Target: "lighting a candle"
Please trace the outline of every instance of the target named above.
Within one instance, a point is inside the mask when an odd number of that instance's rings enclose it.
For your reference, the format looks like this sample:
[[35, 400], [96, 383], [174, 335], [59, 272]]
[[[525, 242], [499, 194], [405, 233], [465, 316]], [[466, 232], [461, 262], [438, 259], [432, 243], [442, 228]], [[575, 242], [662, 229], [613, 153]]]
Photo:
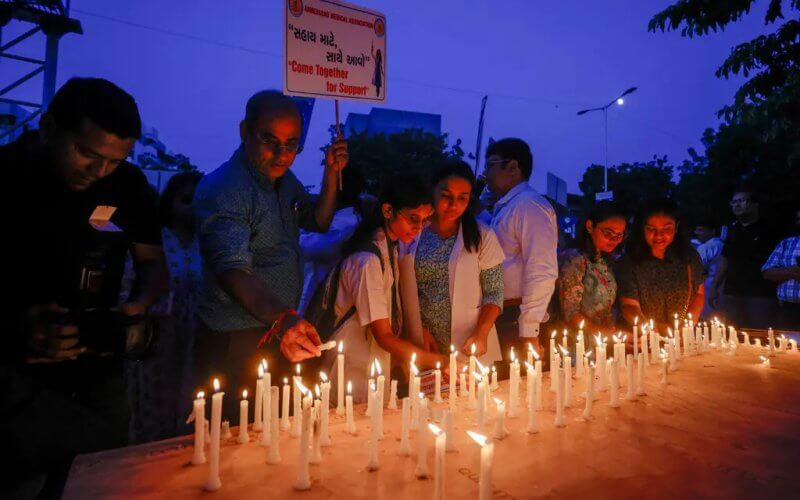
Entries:
[[434, 500], [444, 500], [445, 470], [446, 434], [435, 424], [429, 423], [428, 427], [435, 438], [434, 482]]
[[245, 389], [242, 393], [242, 399], [240, 402], [240, 413], [239, 432], [237, 441], [240, 443], [244, 443], [249, 442], [248, 425], [248, 409], [247, 390]]
[[492, 467], [494, 448], [494, 444], [490, 442], [486, 436], [468, 430], [467, 433], [481, 448], [480, 470], [479, 479], [479, 500], [490, 500], [492, 496]]
[[192, 461], [193, 465], [205, 464], [206, 460], [204, 449], [205, 443], [205, 395], [203, 391], [199, 391], [196, 396], [193, 406], [194, 410], [193, 416], [194, 420], [194, 451]]
[[294, 376], [293, 393], [293, 406], [292, 427], [292, 431], [291, 433], [292, 437], [300, 437], [302, 429], [301, 428], [302, 419], [301, 404], [301, 393], [299, 389], [301, 366], [298, 362], [296, 365], [296, 375]]

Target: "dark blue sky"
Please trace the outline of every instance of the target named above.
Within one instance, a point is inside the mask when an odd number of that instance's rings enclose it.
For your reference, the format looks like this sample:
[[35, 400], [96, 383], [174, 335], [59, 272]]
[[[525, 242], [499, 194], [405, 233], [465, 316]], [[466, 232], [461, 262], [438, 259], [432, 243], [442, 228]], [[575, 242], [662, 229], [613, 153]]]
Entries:
[[[690, 146], [698, 147], [701, 130], [716, 123], [715, 111], [728, 102], [741, 81], [716, 80], [713, 73], [732, 47], [763, 32], [763, 5], [757, 5], [754, 14], [723, 32], [699, 39], [684, 39], [676, 33], [647, 33], [649, 17], [672, 2], [668, 0], [589, 1], [425, 0], [389, 1], [361, 0], [361, 4], [388, 15], [387, 107], [442, 114], [443, 129], [452, 141], [463, 139], [466, 151], [474, 151], [480, 98], [489, 93], [484, 139], [515, 135], [531, 143], [535, 157], [533, 185], [543, 191], [547, 170], [564, 177], [573, 193], [587, 164], [603, 162], [602, 114], [575, 116], [580, 108], [603, 104], [631, 85], [640, 87], [621, 108], [613, 108], [609, 116], [609, 157], [611, 162], [646, 160], [666, 153], [675, 164], [681, 162]], [[203, 171], [211, 171], [228, 158], [238, 143], [238, 126], [247, 97], [261, 88], [281, 88], [282, 6], [279, 0], [108, 1], [104, 0], [73, 0], [71, 13], [83, 23], [85, 34], [65, 36], [61, 45], [58, 84], [73, 76], [100, 76], [113, 80], [136, 97], [146, 124], [156, 127], [169, 149], [187, 154]], [[317, 101], [306, 149], [293, 168], [306, 184], [318, 183], [320, 172], [318, 147], [327, 141], [327, 126], [334, 121], [332, 102]], [[40, 87], [33, 85], [14, 94], [18, 98], [39, 98]], [[371, 106], [343, 102], [343, 120], [348, 111], [367, 112]], [[18, 52], [41, 56], [41, 48], [30, 42]], [[3, 61], [3, 76], [22, 70]], [[11, 25], [2, 35], [8, 41], [20, 27]]]

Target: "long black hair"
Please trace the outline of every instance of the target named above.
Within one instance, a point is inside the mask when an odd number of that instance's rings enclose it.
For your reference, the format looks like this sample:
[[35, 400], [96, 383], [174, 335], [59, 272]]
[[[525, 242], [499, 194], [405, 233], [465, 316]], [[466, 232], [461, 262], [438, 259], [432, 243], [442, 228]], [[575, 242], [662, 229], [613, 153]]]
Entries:
[[663, 215], [674, 220], [676, 225], [676, 233], [673, 241], [666, 250], [665, 258], [686, 261], [694, 250], [689, 241], [686, 230], [686, 225], [682, 223], [682, 215], [676, 203], [666, 197], [645, 202], [635, 217], [634, 222], [632, 236], [626, 248], [626, 252], [630, 254], [632, 259], [636, 262], [641, 262], [653, 255], [646, 241], [644, 232], [647, 221], [652, 215]]
[[385, 223], [382, 212], [382, 206], [386, 204], [390, 205], [395, 213], [404, 209], [413, 209], [425, 205], [432, 205], [432, 198], [430, 188], [420, 177], [406, 174], [400, 174], [391, 177], [385, 182], [377, 201], [376, 207], [366, 214], [348, 241], [344, 244], [342, 254], [346, 257], [361, 250], [364, 244], [372, 240], [376, 230], [383, 227]]
[[[592, 261], [596, 261], [598, 253], [593, 241], [586, 228], [586, 222], [591, 221], [594, 227], [607, 220], [615, 218], [620, 218], [626, 221], [627, 225], [628, 217], [620, 205], [612, 201], [600, 201], [592, 206], [588, 211], [583, 219], [579, 228], [576, 244], [577, 249], [586, 256], [586, 258]], [[604, 254], [599, 258], [608, 258]]]
[[453, 177], [459, 178], [467, 181], [470, 185], [471, 189], [470, 204], [461, 217], [461, 229], [463, 234], [464, 246], [468, 252], [477, 252], [481, 241], [481, 236], [477, 220], [472, 209], [475, 190], [476, 178], [470, 166], [465, 161], [452, 159], [444, 162], [435, 170], [431, 178], [432, 184], [435, 190], [438, 184], [444, 180]]
[[182, 172], [171, 177], [159, 199], [159, 218], [161, 226], [172, 229], [173, 225], [172, 216], [174, 202], [178, 193], [187, 186], [191, 185], [195, 187], [199, 183], [203, 176], [200, 172]]

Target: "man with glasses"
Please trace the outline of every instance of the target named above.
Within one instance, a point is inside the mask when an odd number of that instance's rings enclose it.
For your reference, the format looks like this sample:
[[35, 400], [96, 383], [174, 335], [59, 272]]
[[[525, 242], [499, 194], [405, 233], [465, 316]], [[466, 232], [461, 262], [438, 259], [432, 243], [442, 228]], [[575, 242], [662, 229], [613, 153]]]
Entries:
[[[700, 256], [705, 272], [705, 285], [706, 289], [710, 289], [714, 281], [721, 258], [724, 242], [716, 235], [717, 231], [717, 225], [710, 221], [702, 221], [695, 225], [694, 234], [697, 244], [695, 248]], [[704, 317], [713, 316], [714, 310], [711, 306], [707, 296], [703, 312]]]
[[761, 273], [761, 266], [767, 259], [778, 241], [777, 232], [760, 216], [759, 201], [753, 191], [747, 188], [742, 188], [733, 193], [730, 203], [731, 209], [736, 219], [730, 228], [714, 278], [709, 290], [709, 303], [713, 308], [722, 310], [726, 321], [740, 328], [764, 328], [770, 326], [777, 308], [775, 296], [775, 285], [764, 279]]
[[[40, 129], [23, 134], [18, 140], [0, 149], [0, 163], [11, 191], [4, 198], [8, 258], [4, 269], [11, 313], [4, 330], [0, 385], [9, 391], [0, 409], [0, 431], [6, 437], [0, 450], [8, 455], [3, 462], [13, 483], [41, 473], [48, 474], [41, 496], [58, 495], [73, 455], [127, 444], [129, 418], [123, 379], [123, 355], [130, 327], [141, 328], [146, 310], [157, 300], [166, 282], [155, 192], [139, 169], [126, 161], [141, 131], [141, 120], [135, 99], [110, 81], [93, 78], [72, 78], [57, 91], [40, 121]], [[118, 301], [125, 260], [129, 253], [133, 258], [135, 273], [134, 293], [122, 304]]]
[[529, 184], [533, 166], [532, 154], [528, 145], [519, 138], [506, 138], [493, 143], [487, 150], [485, 169], [483, 175], [487, 186], [497, 199], [493, 209], [491, 225], [496, 234], [505, 254], [503, 265], [504, 283], [504, 311], [496, 323], [504, 357], [509, 355], [510, 346], [516, 346], [518, 356], [527, 349], [526, 344], [530, 343], [538, 348], [540, 325], [549, 319], [547, 311], [558, 275], [557, 250], [557, 224], [554, 210], [548, 201], [534, 190]]
[[[255, 93], [247, 102], [245, 116], [240, 125], [241, 144], [229, 160], [202, 180], [197, 189], [193, 204], [198, 224], [198, 234], [204, 270], [204, 278], [198, 305], [198, 329], [195, 348], [195, 374], [199, 385], [207, 386], [212, 376], [222, 375], [226, 390], [238, 391], [253, 382], [259, 360], [267, 356], [273, 376], [288, 372], [288, 362], [297, 362], [319, 356], [320, 339], [314, 327], [297, 315], [303, 281], [303, 261], [299, 241], [300, 229], [323, 232], [329, 228], [336, 206], [338, 174], [347, 163], [346, 141], [341, 136], [326, 150], [321, 192], [315, 204], [290, 169], [300, 149], [302, 119], [294, 101], [276, 90]], [[231, 404], [224, 409], [227, 418], [233, 418], [239, 407], [235, 398], [224, 398]], [[257, 346], [263, 342], [273, 354], [259, 353]], [[272, 336], [280, 339], [280, 355], [273, 346]]]

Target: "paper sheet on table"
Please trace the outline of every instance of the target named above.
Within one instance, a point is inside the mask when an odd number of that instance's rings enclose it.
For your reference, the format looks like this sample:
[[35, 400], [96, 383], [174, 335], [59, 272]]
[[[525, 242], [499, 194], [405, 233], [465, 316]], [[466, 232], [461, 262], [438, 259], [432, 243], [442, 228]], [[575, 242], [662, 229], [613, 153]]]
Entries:
[[406, 253], [399, 256], [399, 261], [400, 285], [399, 289], [403, 308], [403, 319], [407, 335], [409, 340], [420, 346], [423, 346], [423, 337], [417, 286], [414, 271], [414, 261], [412, 255]]

